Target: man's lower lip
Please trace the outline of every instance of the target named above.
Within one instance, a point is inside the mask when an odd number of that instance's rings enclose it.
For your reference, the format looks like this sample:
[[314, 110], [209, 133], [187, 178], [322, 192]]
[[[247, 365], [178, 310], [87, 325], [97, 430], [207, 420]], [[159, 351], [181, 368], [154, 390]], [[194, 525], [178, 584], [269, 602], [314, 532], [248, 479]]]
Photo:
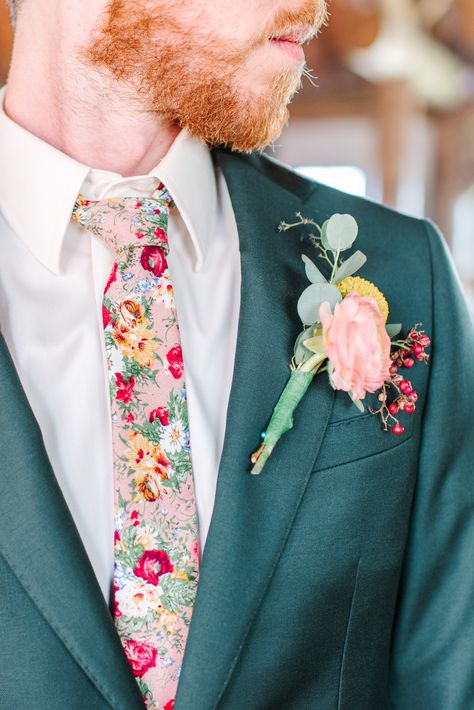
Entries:
[[290, 40], [280, 39], [273, 39], [270, 41], [295, 59], [301, 62], [305, 62], [305, 57], [303, 48], [300, 44]]

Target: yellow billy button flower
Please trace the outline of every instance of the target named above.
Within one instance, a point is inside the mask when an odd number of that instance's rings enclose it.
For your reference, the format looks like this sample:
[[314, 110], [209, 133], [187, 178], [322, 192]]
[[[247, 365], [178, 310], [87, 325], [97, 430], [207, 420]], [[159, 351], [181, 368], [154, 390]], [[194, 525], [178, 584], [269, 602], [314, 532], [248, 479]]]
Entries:
[[349, 277], [336, 284], [342, 296], [345, 297], [351, 293], [355, 292], [362, 296], [371, 297], [375, 300], [380, 311], [386, 323], [389, 313], [389, 308], [388, 303], [383, 294], [374, 284], [367, 280], [360, 277]]

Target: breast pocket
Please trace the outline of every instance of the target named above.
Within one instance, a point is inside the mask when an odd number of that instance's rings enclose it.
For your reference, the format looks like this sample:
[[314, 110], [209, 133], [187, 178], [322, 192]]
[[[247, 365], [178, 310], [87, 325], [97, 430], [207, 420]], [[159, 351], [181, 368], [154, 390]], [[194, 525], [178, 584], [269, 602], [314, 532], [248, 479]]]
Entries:
[[329, 423], [317, 458], [312, 473], [332, 468], [367, 458], [404, 445], [412, 438], [414, 429], [413, 416], [404, 416], [402, 421], [406, 431], [399, 437], [390, 431], [384, 431], [379, 417], [369, 413], [365, 413], [341, 420]]

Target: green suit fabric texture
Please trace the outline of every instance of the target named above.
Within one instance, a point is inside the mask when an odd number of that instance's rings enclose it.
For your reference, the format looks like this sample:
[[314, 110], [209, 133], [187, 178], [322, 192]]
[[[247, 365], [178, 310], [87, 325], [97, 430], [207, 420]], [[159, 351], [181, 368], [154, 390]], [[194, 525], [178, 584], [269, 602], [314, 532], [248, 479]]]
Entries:
[[[264, 156], [243, 156], [216, 149], [214, 159], [226, 177], [239, 231], [242, 276], [241, 305], [235, 366], [213, 517], [202, 561], [201, 578], [174, 710], [467, 710], [474, 707], [474, 438], [471, 408], [474, 401], [474, 338], [472, 322], [443, 240], [432, 223], [403, 216], [391, 210], [307, 180]], [[0, 342], [0, 709], [5, 710], [143, 710], [144, 704], [124, 655], [112, 619], [50, 465], [41, 436], [2, 338]], [[353, 214], [360, 226], [357, 246], [369, 257], [360, 274], [380, 287], [391, 307], [390, 321], [403, 323], [405, 330], [420, 321], [433, 342], [430, 363], [417, 365], [409, 374], [419, 395], [416, 414], [409, 418], [402, 438], [383, 432], [377, 417], [356, 410], [345, 393], [332, 391], [325, 375], [317, 376], [296, 413], [294, 428], [280, 441], [261, 476], [249, 476], [249, 458], [287, 380], [293, 343], [300, 330], [295, 303], [307, 284], [300, 252], [311, 254], [312, 247], [294, 231], [279, 233], [278, 224], [298, 211], [321, 223], [335, 212]]]

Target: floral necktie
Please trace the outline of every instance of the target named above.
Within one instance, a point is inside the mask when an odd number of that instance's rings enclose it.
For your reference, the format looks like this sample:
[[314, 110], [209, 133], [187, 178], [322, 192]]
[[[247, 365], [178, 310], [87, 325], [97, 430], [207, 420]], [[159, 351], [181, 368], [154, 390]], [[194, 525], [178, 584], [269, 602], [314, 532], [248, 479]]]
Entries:
[[148, 708], [155, 710], [169, 710], [173, 707], [198, 581], [198, 531], [190, 448], [188, 416], [182, 355], [171, 281], [167, 266], [168, 242], [167, 234], [169, 210], [174, 204], [164, 186], [160, 185], [150, 199], [122, 198], [90, 202], [79, 196], [72, 218], [109, 245], [116, 252], [116, 261], [104, 292], [103, 313], [112, 413], [115, 496], [115, 553], [114, 586], [115, 622], [124, 650]]

